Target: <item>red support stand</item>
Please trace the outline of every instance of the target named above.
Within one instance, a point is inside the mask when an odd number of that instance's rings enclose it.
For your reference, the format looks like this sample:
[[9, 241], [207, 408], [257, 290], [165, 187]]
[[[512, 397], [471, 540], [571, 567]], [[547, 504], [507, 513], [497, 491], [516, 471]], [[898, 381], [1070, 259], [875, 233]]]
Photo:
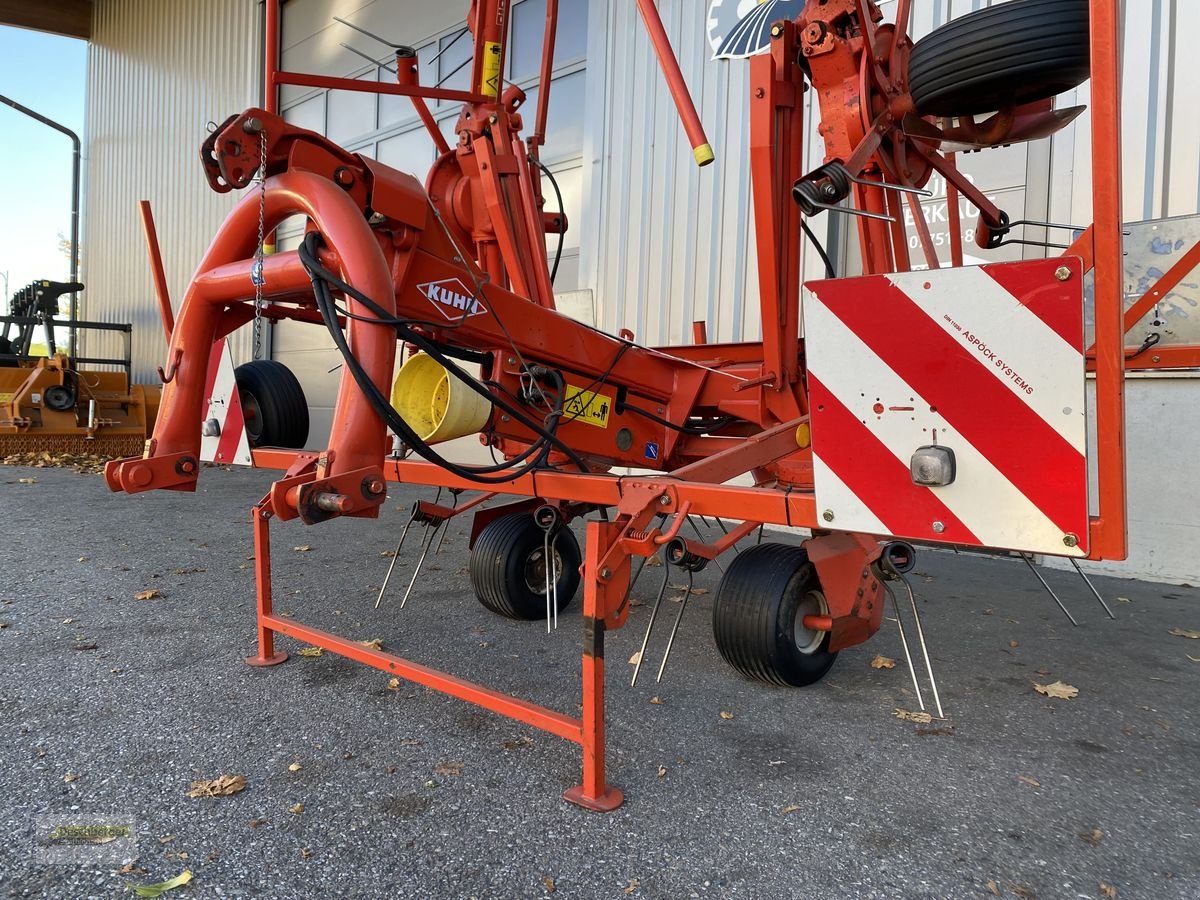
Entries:
[[270, 557], [269, 520], [274, 515], [269, 496], [252, 508], [255, 557], [257, 608], [258, 654], [245, 660], [250, 666], [263, 667], [276, 665], [289, 659], [287, 652], [274, 650], [274, 631], [264, 623], [272, 614], [271, 571]]
[[606, 812], [614, 810], [623, 803], [624, 796], [621, 790], [607, 784], [605, 778], [604, 679], [604, 639], [609, 608], [610, 584], [599, 573], [600, 562], [608, 548], [619, 534], [620, 529], [611, 523], [588, 522], [585, 552], [584, 591], [584, 609], [585, 633], [582, 663], [583, 710], [582, 715], [582, 783], [566, 791], [563, 796], [567, 801], [593, 811]]

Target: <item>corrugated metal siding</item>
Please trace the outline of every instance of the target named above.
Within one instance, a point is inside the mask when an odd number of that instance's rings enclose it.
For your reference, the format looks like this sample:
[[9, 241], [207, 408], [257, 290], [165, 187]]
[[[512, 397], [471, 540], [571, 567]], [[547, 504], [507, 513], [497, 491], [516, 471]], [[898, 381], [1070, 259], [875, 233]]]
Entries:
[[[212, 0], [164, 3], [159, 0], [97, 0], [89, 56], [86, 144], [86, 209], [83, 245], [84, 315], [93, 319], [133, 323], [134, 377], [147, 381], [165, 358], [165, 344], [144, 249], [137, 202], [146, 198], [153, 204], [167, 277], [176, 307], [204, 250], [237, 197], [217, 194], [206, 187], [197, 152], [207, 133], [205, 123], [223, 121], [228, 115], [259, 102], [259, 3], [254, 0]], [[245, 360], [250, 353], [248, 328], [232, 342], [236, 360]]]

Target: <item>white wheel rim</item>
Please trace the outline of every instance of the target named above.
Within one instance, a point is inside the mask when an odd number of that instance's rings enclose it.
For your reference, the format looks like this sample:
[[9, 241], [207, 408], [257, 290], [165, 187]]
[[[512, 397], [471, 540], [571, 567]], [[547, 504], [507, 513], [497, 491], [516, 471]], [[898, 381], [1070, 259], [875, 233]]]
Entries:
[[797, 609], [794, 625], [794, 641], [797, 648], [803, 654], [810, 655], [818, 651], [823, 643], [828, 632], [824, 630], [816, 630], [808, 628], [804, 625], [804, 618], [809, 615], [828, 616], [828, 604], [822, 592], [818, 591], [809, 591], [802, 598]]

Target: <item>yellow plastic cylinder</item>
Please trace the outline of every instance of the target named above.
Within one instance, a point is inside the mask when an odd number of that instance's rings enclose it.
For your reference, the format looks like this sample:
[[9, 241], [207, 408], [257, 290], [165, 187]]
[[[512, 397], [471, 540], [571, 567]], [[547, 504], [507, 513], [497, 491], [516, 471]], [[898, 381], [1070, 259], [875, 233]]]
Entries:
[[392, 406], [423, 441], [431, 444], [446, 441], [480, 432], [486, 424], [491, 412], [491, 404], [482, 396], [455, 377], [451, 377], [442, 365], [426, 354], [418, 353], [409, 358], [401, 368], [394, 381], [391, 397]]

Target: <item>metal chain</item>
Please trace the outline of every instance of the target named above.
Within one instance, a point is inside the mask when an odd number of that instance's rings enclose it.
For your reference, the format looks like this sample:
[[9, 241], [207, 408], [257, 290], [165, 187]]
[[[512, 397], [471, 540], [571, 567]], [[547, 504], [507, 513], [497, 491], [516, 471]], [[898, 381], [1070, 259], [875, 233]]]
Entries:
[[259, 132], [260, 154], [260, 161], [256, 177], [259, 187], [259, 200], [258, 239], [254, 265], [252, 269], [252, 279], [255, 289], [255, 298], [254, 302], [255, 314], [253, 330], [253, 359], [262, 359], [263, 321], [262, 323], [265, 243], [266, 167], [267, 135], [264, 128]]

